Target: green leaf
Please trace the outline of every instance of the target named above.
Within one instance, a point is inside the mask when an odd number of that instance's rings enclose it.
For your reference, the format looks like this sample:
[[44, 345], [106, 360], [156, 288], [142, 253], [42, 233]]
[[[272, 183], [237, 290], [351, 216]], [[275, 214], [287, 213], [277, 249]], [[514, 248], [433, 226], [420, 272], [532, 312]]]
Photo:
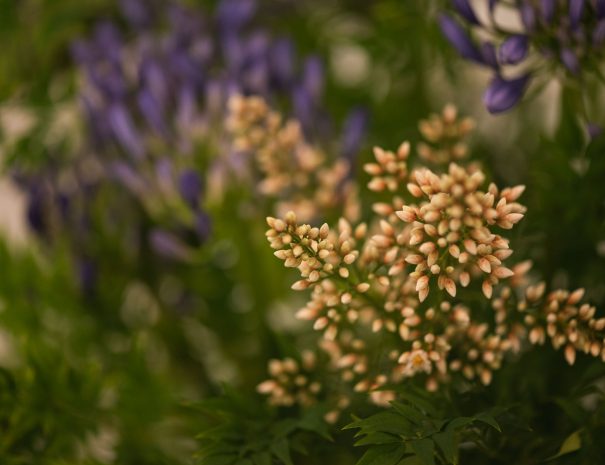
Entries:
[[405, 419], [417, 424], [421, 424], [423, 420], [427, 417], [416, 408], [399, 402], [394, 401], [390, 403], [396, 411], [402, 415]]
[[421, 460], [424, 465], [435, 465], [435, 459], [434, 455], [435, 451], [435, 442], [431, 439], [426, 438], [420, 440], [411, 442], [411, 446], [413, 450], [416, 454]]
[[545, 460], [548, 461], [553, 460], [564, 455], [574, 452], [578, 450], [582, 447], [581, 430], [577, 430], [566, 438], [562, 444], [557, 454]]
[[476, 420], [472, 417], [459, 417], [450, 421], [446, 426], [445, 430], [448, 431], [454, 431], [459, 429], [472, 423]]
[[413, 434], [412, 426], [408, 420], [395, 412], [389, 411], [384, 411], [362, 420], [358, 420], [344, 427], [343, 429], [351, 429], [358, 428], [361, 430], [356, 434], [359, 435], [368, 434], [374, 432], [384, 432], [399, 435], [408, 435]]
[[450, 463], [454, 465], [458, 465], [458, 457], [457, 442], [453, 431], [447, 431], [434, 434], [432, 438], [438, 447], [441, 451], [446, 460]]
[[367, 450], [357, 463], [356, 465], [396, 465], [403, 457], [406, 451], [405, 445], [402, 444], [398, 445], [381, 445], [373, 447]]
[[374, 432], [368, 434], [363, 438], [358, 440], [354, 445], [356, 446], [371, 445], [375, 445], [390, 444], [394, 443], [401, 442], [401, 438], [388, 433], [380, 432]]
[[496, 430], [501, 433], [503, 431], [502, 430], [499, 424], [492, 415], [489, 414], [485, 412], [479, 414], [474, 417], [475, 420], [478, 421], [482, 422], [492, 427]]
[[273, 453], [279, 460], [283, 465], [293, 465], [290, 453], [288, 441], [283, 438], [276, 442], [271, 445], [271, 450]]

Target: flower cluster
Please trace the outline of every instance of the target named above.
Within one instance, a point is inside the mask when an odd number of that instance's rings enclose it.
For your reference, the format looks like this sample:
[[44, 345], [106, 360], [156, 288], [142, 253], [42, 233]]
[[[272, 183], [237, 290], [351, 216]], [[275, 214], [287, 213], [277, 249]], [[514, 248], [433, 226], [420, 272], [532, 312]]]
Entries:
[[229, 100], [229, 115], [225, 125], [232, 135], [235, 148], [241, 152], [249, 153], [254, 157], [261, 176], [259, 187], [261, 193], [267, 196], [281, 199], [276, 210], [278, 215], [284, 215], [289, 211], [293, 211], [304, 221], [309, 221], [326, 216], [326, 212], [331, 211], [344, 204], [346, 217], [355, 218], [359, 215], [354, 186], [350, 178], [350, 161], [343, 157], [328, 165], [326, 155], [316, 146], [310, 144], [305, 140], [301, 124], [293, 118], [285, 122], [279, 113], [270, 109], [266, 102], [260, 97], [244, 97], [237, 95]]
[[266, 380], [257, 387], [258, 393], [270, 395], [269, 400], [270, 404], [277, 406], [291, 406], [297, 404], [303, 406], [310, 406], [317, 402], [317, 398], [322, 390], [321, 384], [317, 381], [312, 380], [316, 363], [314, 352], [307, 351], [302, 352], [302, 360], [300, 363], [292, 358], [287, 358], [282, 360], [274, 359], [270, 360], [268, 366], [269, 372], [271, 379]]
[[[445, 36], [464, 58], [493, 69], [494, 76], [484, 96], [484, 102], [488, 110], [493, 113], [503, 112], [514, 106], [523, 97], [531, 77], [544, 68], [562, 68], [569, 76], [578, 76], [587, 71], [594, 69], [603, 53], [605, 40], [605, 3], [601, 0], [544, 0], [540, 1], [520, 0], [509, 2], [494, 0], [484, 0], [487, 17], [481, 18], [469, 0], [451, 0], [457, 16], [466, 26], [447, 14], [440, 16], [441, 27]], [[518, 20], [518, 27], [511, 26], [510, 16]], [[541, 73], [544, 78], [550, 79], [552, 72]]]
[[419, 121], [419, 130], [424, 140], [418, 144], [417, 149], [418, 154], [423, 161], [437, 165], [446, 165], [453, 161], [460, 161], [468, 156], [468, 147], [465, 140], [474, 128], [476, 123], [469, 117], [459, 118], [457, 110], [455, 106], [450, 104], [445, 106], [440, 114], [433, 114], [427, 119]]
[[[323, 334], [318, 347], [329, 356], [326, 368], [342, 387], [340, 396], [348, 397], [366, 392], [375, 403], [384, 404], [394, 397], [388, 387], [413, 378], [420, 379], [430, 391], [444, 383], [478, 381], [487, 386], [508, 355], [519, 352], [527, 343], [543, 343], [548, 335], [556, 349], [565, 347], [566, 359], [572, 364], [577, 350], [597, 356], [604, 354], [605, 319], [596, 319], [594, 307], [579, 303], [583, 291], [555, 290], [544, 296], [545, 284], [530, 284], [530, 262], [506, 264], [513, 252], [504, 233], [514, 227], [524, 216], [525, 207], [517, 202], [524, 190], [523, 186], [502, 189], [487, 183], [485, 174], [474, 163], [463, 167], [451, 162], [446, 172], [438, 174], [425, 167], [408, 168], [410, 145], [404, 142], [396, 152], [375, 148], [375, 161], [365, 167], [370, 176], [369, 189], [392, 198], [372, 205], [376, 216], [370, 223], [353, 224], [342, 217], [334, 230], [327, 223], [316, 227], [299, 222], [293, 211], [280, 218], [268, 218], [267, 238], [274, 253], [289, 268], [297, 268], [301, 278], [292, 285], [293, 290], [311, 290], [309, 301], [296, 313], [297, 317], [312, 323], [313, 329]], [[435, 118], [430, 129], [423, 130], [437, 134], [440, 124]], [[453, 122], [452, 110], [445, 110], [444, 118]]]

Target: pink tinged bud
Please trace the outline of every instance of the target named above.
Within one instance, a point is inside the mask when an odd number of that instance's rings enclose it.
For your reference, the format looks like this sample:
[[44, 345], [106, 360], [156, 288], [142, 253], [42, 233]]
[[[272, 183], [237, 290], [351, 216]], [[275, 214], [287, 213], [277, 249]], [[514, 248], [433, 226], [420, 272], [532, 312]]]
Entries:
[[428, 288], [429, 284], [429, 280], [428, 276], [423, 276], [419, 278], [416, 284], [416, 291], [418, 292], [426, 288]]
[[370, 175], [373, 176], [377, 176], [383, 173], [382, 167], [380, 165], [373, 163], [369, 163], [364, 165], [364, 171]]
[[567, 301], [568, 304], [573, 305], [577, 303], [581, 300], [584, 295], [585, 291], [583, 288], [580, 288], [571, 293]]
[[486, 280], [484, 280], [482, 284], [482, 291], [483, 293], [487, 299], [491, 299], [493, 291], [493, 290], [492, 286], [490, 282]]
[[427, 287], [423, 289], [418, 292], [419, 300], [420, 302], [424, 302], [424, 299], [425, 301], [427, 297], [429, 292], [429, 288], [427, 285]]
[[476, 243], [473, 240], [469, 239], [465, 239], [463, 243], [465, 248], [470, 254], [475, 255], [476, 255], [477, 251], [477, 247]]
[[576, 357], [576, 351], [574, 347], [572, 345], [568, 344], [565, 348], [565, 358], [569, 365], [573, 365], [575, 363]]
[[273, 380], [266, 380], [258, 385], [257, 387], [257, 391], [261, 394], [269, 394], [274, 391], [274, 390], [277, 386], [277, 383]]
[[380, 331], [381, 330], [383, 325], [383, 321], [381, 320], [374, 320], [372, 324], [372, 332], [376, 333]]
[[490, 273], [491, 271], [491, 265], [489, 261], [485, 257], [481, 257], [477, 262], [478, 267], [484, 272], [486, 273]]
[[467, 287], [469, 285], [470, 281], [470, 274], [467, 272], [462, 272], [459, 277], [459, 281], [460, 283], [463, 287]]
[[306, 280], [300, 280], [296, 282], [291, 286], [291, 289], [296, 290], [304, 290], [308, 288], [310, 283]]
[[322, 330], [327, 327], [329, 323], [329, 319], [328, 318], [324, 316], [325, 317], [321, 317], [316, 320], [313, 326], [313, 329], [318, 331]]
[[384, 191], [386, 187], [386, 184], [384, 180], [380, 178], [373, 178], [368, 184], [368, 189], [372, 191], [379, 192]]
[[306, 307], [301, 309], [296, 313], [296, 317], [297, 319], [306, 320], [311, 320], [317, 317], [317, 311]]
[[420, 187], [416, 184], [411, 183], [407, 183], [407, 188], [411, 195], [417, 198], [421, 198], [424, 194]]
[[338, 331], [338, 330], [337, 326], [333, 324], [328, 327], [325, 331], [323, 335], [324, 339], [330, 341], [334, 341], [337, 335]]
[[452, 297], [456, 297], [456, 286], [453, 280], [449, 278], [447, 278], [444, 283], [445, 289]]
[[399, 326], [399, 334], [402, 340], [407, 341], [410, 335], [410, 330], [408, 326], [402, 323]]
[[416, 220], [416, 214], [413, 208], [412, 208], [408, 206], [404, 206], [401, 211], [397, 211], [396, 214], [398, 218], [407, 223], [410, 223]]
[[480, 377], [482, 384], [486, 386], [490, 384], [492, 379], [492, 375], [491, 371], [487, 369], [483, 369], [481, 373]]
[[457, 259], [460, 255], [460, 249], [457, 245], [453, 244], [449, 247], [449, 252], [451, 256]]
[[494, 270], [494, 274], [497, 278], [501, 279], [505, 279], [513, 276], [514, 272], [510, 269], [505, 267], [499, 267]]

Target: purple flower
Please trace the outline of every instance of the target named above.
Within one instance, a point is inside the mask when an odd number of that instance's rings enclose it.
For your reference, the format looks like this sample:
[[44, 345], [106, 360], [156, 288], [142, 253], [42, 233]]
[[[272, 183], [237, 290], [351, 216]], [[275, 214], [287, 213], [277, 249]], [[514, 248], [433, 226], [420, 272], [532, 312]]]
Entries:
[[522, 97], [529, 81], [529, 75], [525, 75], [521, 77], [508, 80], [498, 75], [494, 77], [484, 95], [483, 101], [489, 112], [493, 114], [503, 112], [513, 107]]
[[605, 17], [605, 0], [595, 0], [595, 4], [597, 16], [600, 20], [601, 19]]
[[140, 159], [144, 156], [145, 151], [142, 140], [126, 108], [121, 103], [113, 103], [108, 110], [108, 118], [111, 129], [115, 137], [128, 153], [135, 158]]
[[557, 4], [557, 0], [541, 0], [541, 7], [542, 17], [546, 23], [550, 23], [553, 21]]
[[523, 60], [526, 56], [528, 51], [528, 38], [524, 35], [513, 35], [506, 39], [501, 45], [499, 49], [499, 57], [501, 62], [505, 64], [516, 64]]
[[250, 21], [254, 14], [257, 6], [255, 0], [222, 0], [219, 4], [217, 12], [217, 18], [219, 23], [223, 29], [237, 30]]
[[287, 39], [282, 39], [275, 42], [273, 46], [269, 57], [271, 70], [275, 80], [280, 87], [287, 87], [292, 81], [294, 77], [295, 63], [294, 47], [291, 41]]
[[524, 0], [520, 7], [520, 11], [521, 19], [527, 31], [531, 32], [534, 31], [536, 24], [536, 14], [533, 6], [528, 3], [527, 0]]
[[323, 94], [324, 84], [324, 69], [322, 60], [316, 56], [310, 56], [305, 61], [303, 70], [302, 85], [312, 100], [316, 102], [320, 100]]
[[478, 25], [480, 24], [478, 19], [475, 13], [468, 0], [452, 0], [453, 5], [460, 15], [462, 15], [465, 19], [471, 23]]
[[499, 66], [497, 58], [496, 49], [493, 43], [489, 42], [483, 42], [480, 49], [482, 60], [486, 65], [496, 70], [500, 67]]
[[188, 261], [191, 256], [191, 249], [174, 234], [166, 230], [158, 228], [156, 228], [150, 232], [150, 244], [154, 251], [165, 258], [181, 261]]
[[479, 63], [483, 63], [483, 59], [479, 51], [466, 32], [454, 19], [447, 15], [443, 14], [439, 18], [440, 26], [443, 33], [447, 39], [456, 49], [462, 57]]
[[569, 16], [571, 27], [574, 29], [578, 28], [583, 12], [585, 4], [585, 0], [569, 0]]
[[576, 54], [571, 49], [567, 48], [563, 48], [561, 51], [560, 56], [562, 62], [567, 70], [573, 74], [577, 74], [580, 72], [580, 68], [578, 58]]
[[344, 124], [341, 141], [341, 152], [344, 157], [352, 163], [354, 161], [354, 157], [357, 155], [365, 137], [369, 116], [367, 110], [359, 108], [352, 111], [348, 116]]
[[598, 137], [602, 134], [603, 134], [603, 128], [601, 125], [594, 123], [588, 123], [587, 128], [588, 133], [590, 138], [592, 139], [596, 139]]
[[180, 174], [178, 185], [180, 194], [186, 202], [194, 208], [198, 207], [202, 191], [202, 180], [197, 171], [189, 169]]

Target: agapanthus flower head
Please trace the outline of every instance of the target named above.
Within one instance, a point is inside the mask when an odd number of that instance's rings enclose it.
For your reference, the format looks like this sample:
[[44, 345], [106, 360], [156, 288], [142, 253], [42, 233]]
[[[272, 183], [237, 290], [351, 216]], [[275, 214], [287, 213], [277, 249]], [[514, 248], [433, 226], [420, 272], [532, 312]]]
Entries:
[[[209, 217], [205, 210], [210, 200], [222, 198], [216, 187], [247, 181], [251, 187], [257, 179], [249, 173], [248, 154], [241, 145], [245, 130], [237, 134], [227, 128], [234, 118], [232, 99], [247, 102], [246, 110], [256, 105], [265, 109], [261, 118], [269, 118], [266, 137], [277, 135], [280, 141], [261, 148], [253, 133], [249, 151], [256, 150], [263, 175], [261, 190], [264, 194], [284, 193], [290, 180], [283, 174], [303, 168], [295, 181], [303, 182], [304, 174], [313, 171], [317, 195], [323, 204], [343, 198], [353, 158], [363, 140], [366, 119], [352, 115], [351, 126], [342, 135], [341, 160], [329, 168], [319, 167], [326, 156], [313, 145], [340, 138], [333, 134], [322, 104], [325, 76], [321, 60], [315, 56], [297, 58], [292, 42], [286, 38], [273, 38], [266, 30], [253, 26], [254, 14], [262, 7], [254, 0], [220, 0], [214, 14], [205, 14], [176, 2], [147, 2], [123, 0], [123, 12], [135, 29], [134, 34], [123, 34], [115, 24], [99, 24], [91, 38], [74, 44], [73, 55], [81, 70], [83, 83], [81, 97], [91, 131], [91, 143], [102, 160], [107, 174], [137, 198], [164, 238], [171, 237], [173, 243], [190, 242], [203, 243], [209, 235]], [[282, 104], [285, 114], [293, 114], [281, 128], [281, 115], [267, 109], [272, 104]], [[277, 150], [287, 148], [294, 164], [286, 167], [287, 162]], [[153, 240], [150, 244], [167, 244], [166, 240]], [[290, 208], [302, 200], [292, 198]], [[318, 207], [308, 200], [308, 210]], [[161, 246], [162, 251], [177, 249]]]
[[[443, 14], [439, 20], [445, 36], [464, 58], [493, 69], [495, 75], [484, 97], [484, 102], [490, 113], [500, 113], [512, 108], [522, 99], [530, 80], [550, 80], [553, 69], [560, 68], [569, 80], [591, 72], [603, 56], [603, 43], [605, 39], [605, 11], [601, 1], [569, 0], [518, 0], [514, 2], [490, 1], [487, 10], [487, 17], [479, 19], [471, 2], [452, 0], [454, 17]], [[518, 18], [521, 29], [515, 28], [501, 18], [512, 15]], [[490, 51], [495, 51], [496, 61]]]

